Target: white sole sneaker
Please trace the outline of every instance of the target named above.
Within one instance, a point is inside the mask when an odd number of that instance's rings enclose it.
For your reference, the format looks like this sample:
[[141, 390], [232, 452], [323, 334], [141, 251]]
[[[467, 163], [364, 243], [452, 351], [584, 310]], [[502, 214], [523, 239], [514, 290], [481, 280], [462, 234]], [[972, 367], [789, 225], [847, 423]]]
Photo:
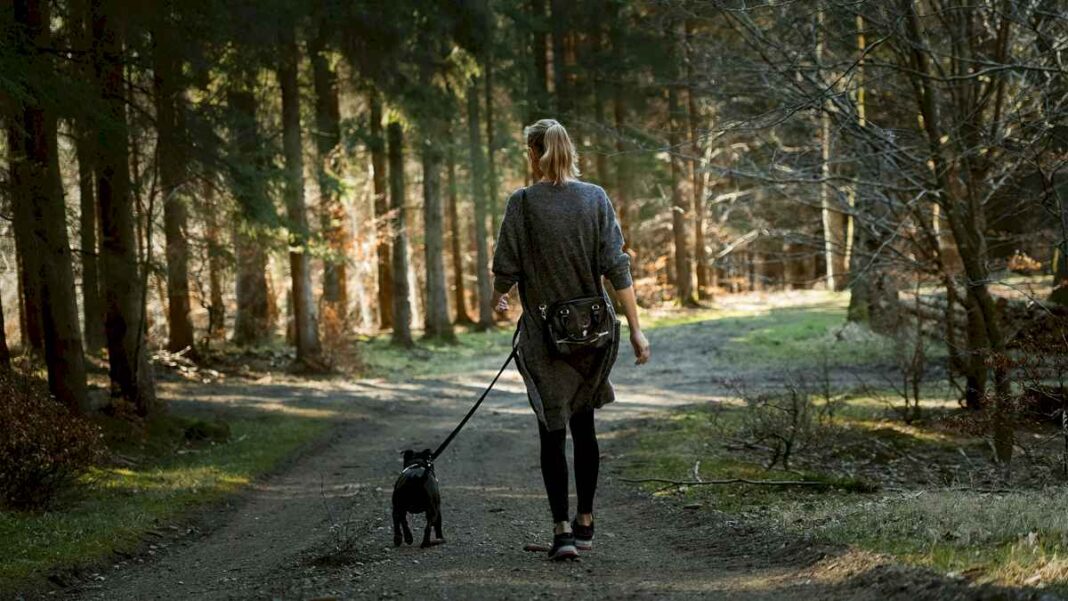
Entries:
[[557, 549], [549, 556], [549, 560], [556, 561], [576, 559], [578, 556], [578, 551], [575, 545], [563, 545]]

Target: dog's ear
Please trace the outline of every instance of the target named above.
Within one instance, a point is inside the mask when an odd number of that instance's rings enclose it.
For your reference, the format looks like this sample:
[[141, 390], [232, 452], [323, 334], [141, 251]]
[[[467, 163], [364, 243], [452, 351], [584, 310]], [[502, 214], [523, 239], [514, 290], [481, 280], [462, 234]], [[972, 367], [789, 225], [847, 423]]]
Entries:
[[403, 466], [406, 467], [410, 464], [414, 456], [414, 452], [409, 449], [404, 451], [403, 458]]

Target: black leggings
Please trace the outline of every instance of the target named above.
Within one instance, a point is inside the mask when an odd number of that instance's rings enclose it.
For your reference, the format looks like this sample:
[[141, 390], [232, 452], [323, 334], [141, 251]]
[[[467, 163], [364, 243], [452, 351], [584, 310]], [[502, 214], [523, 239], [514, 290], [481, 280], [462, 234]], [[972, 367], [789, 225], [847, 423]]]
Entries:
[[[574, 448], [574, 467], [579, 514], [592, 513], [599, 467], [599, 451], [594, 424], [594, 409], [587, 409], [572, 415], [569, 422]], [[554, 522], [565, 522], [569, 520], [568, 471], [565, 453], [566, 429], [548, 431], [543, 423], [539, 420], [539, 431], [541, 447], [541, 468]]]

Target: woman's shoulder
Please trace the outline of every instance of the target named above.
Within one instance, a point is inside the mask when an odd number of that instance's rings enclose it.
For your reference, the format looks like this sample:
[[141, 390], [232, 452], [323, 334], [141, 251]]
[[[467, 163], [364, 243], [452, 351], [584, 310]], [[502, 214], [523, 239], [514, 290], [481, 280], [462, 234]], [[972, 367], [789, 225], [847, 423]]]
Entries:
[[606, 191], [599, 185], [581, 180], [570, 180], [560, 185], [544, 182], [538, 182], [529, 186], [518, 188], [509, 195], [509, 204], [518, 203], [525, 193], [534, 198], [577, 198], [597, 204], [608, 203], [608, 197]]
[[611, 204], [606, 191], [599, 185], [587, 181], [576, 180], [575, 182], [578, 186], [580, 190], [580, 195], [590, 203], [590, 206], [600, 214], [608, 211]]
[[607, 193], [602, 187], [594, 183], [582, 180], [573, 180], [571, 183], [575, 185], [580, 191], [593, 196], [607, 198]]

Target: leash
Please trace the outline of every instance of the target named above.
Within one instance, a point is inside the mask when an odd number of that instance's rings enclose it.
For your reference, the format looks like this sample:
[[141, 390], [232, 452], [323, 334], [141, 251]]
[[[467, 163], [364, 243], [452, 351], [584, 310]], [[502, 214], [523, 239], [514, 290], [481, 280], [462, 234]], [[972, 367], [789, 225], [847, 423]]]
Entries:
[[431, 456], [431, 461], [436, 460], [440, 456], [477, 410], [485, 399], [507, 367], [516, 357], [518, 348], [517, 339], [520, 331], [518, 327], [513, 335], [511, 352], [491, 382], [457, 426], [438, 447]]

